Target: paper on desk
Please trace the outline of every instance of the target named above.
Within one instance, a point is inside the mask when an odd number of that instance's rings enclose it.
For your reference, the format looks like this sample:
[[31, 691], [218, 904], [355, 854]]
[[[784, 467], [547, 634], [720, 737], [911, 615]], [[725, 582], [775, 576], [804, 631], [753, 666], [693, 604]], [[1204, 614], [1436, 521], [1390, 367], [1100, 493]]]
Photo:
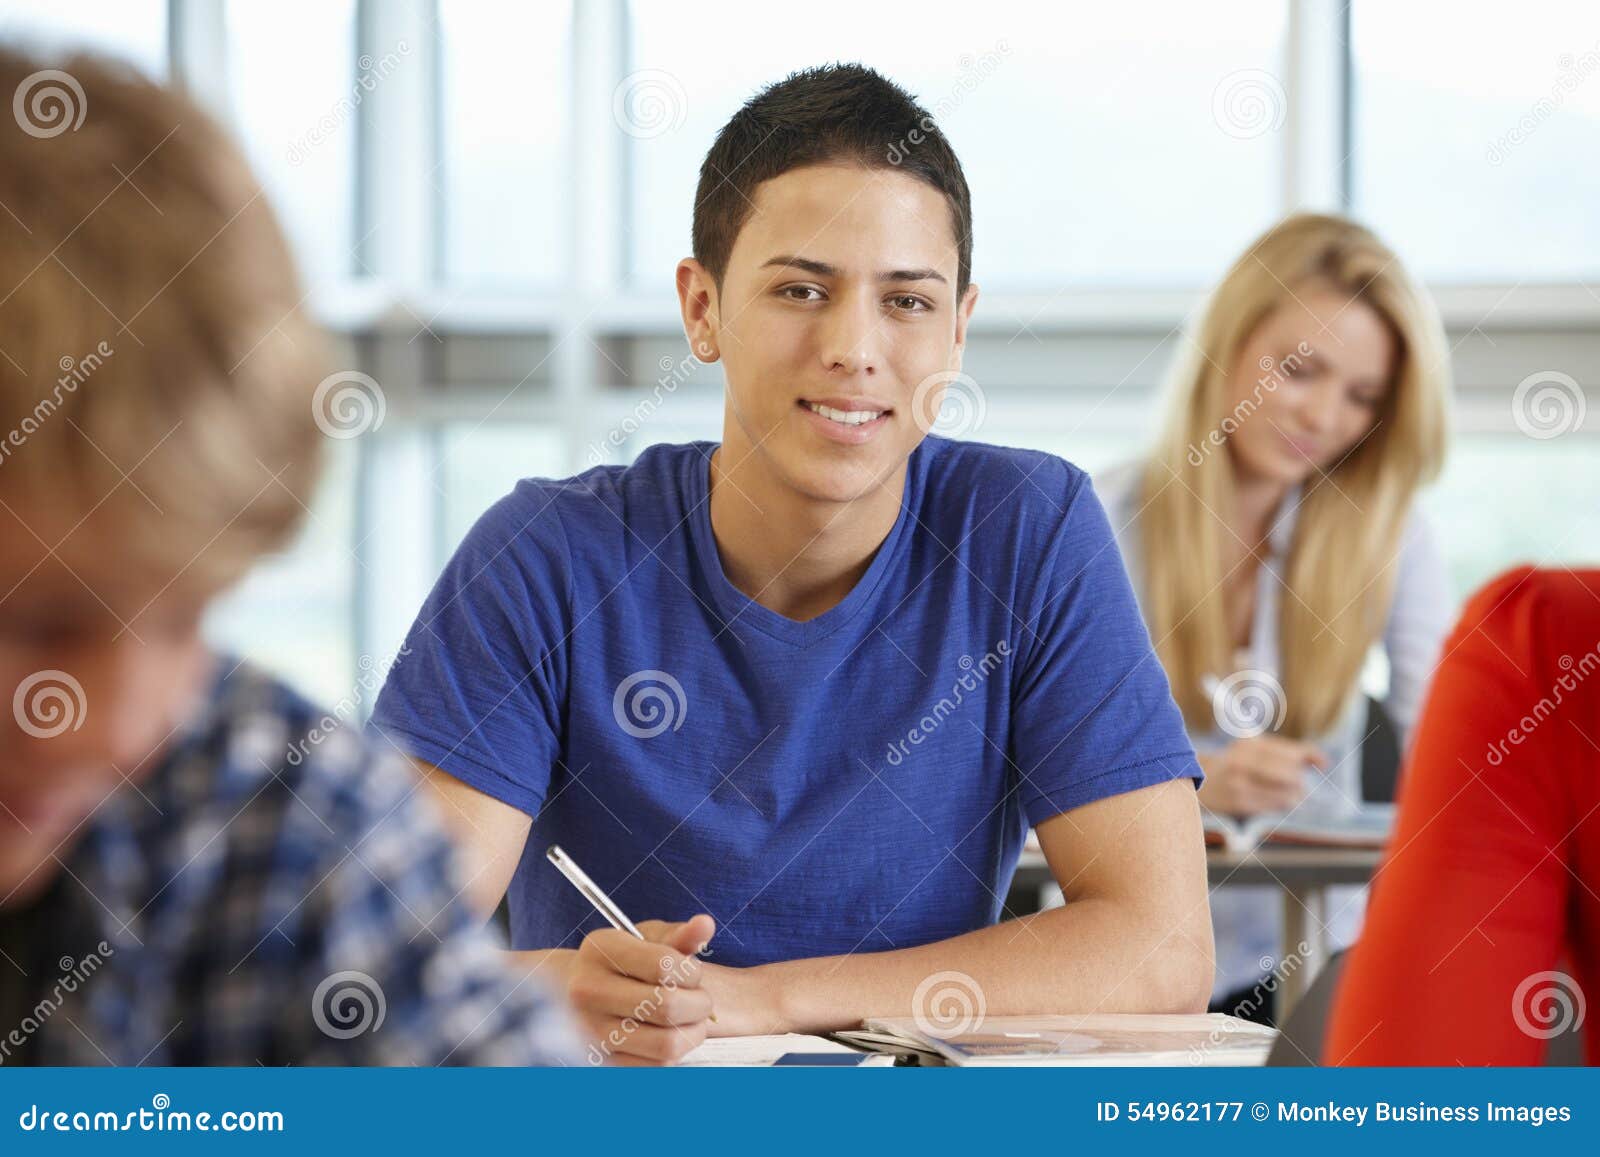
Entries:
[[1081, 1014], [1028, 1017], [1010, 1016], [986, 1017], [950, 1036], [934, 1036], [919, 1018], [871, 1018], [864, 1024], [867, 1030], [934, 1048], [949, 1063], [961, 1065], [1027, 1064], [1150, 1065], [1193, 1065], [1222, 1066], [1263, 1064], [1277, 1035], [1274, 1030], [1220, 1014], [1168, 1015], [1124, 1014]]
[[758, 1066], [774, 1064], [778, 1058], [789, 1053], [851, 1053], [855, 1050], [818, 1036], [791, 1033], [759, 1036], [738, 1036], [711, 1038], [689, 1053], [679, 1064], [685, 1066]]

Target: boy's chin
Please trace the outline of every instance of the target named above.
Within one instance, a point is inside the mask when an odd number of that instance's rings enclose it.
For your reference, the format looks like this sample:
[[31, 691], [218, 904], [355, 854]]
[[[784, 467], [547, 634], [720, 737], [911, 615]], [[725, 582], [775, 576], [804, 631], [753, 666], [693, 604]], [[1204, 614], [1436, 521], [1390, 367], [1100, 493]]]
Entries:
[[802, 474], [799, 488], [813, 500], [834, 503], [849, 503], [871, 496], [879, 488], [878, 473], [864, 464], [848, 469], [818, 467], [807, 470]]
[[868, 497], [876, 493], [895, 472], [895, 468], [903, 463], [909, 451], [886, 443], [853, 448], [843, 453], [830, 450], [819, 453], [812, 447], [802, 447], [789, 466], [791, 484], [811, 498], [820, 501], [845, 503]]

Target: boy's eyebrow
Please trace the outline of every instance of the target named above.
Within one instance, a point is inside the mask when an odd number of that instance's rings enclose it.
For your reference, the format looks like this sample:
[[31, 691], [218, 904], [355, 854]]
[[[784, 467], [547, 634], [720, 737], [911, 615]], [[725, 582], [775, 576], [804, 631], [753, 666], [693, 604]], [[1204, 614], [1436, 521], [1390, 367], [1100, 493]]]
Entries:
[[[791, 267], [803, 270], [822, 277], [838, 277], [841, 271], [835, 266], [828, 263], [792, 255], [781, 255], [770, 258], [760, 268], [777, 267]], [[929, 280], [943, 283], [948, 281], [943, 274], [932, 268], [888, 270], [878, 275], [879, 282], [922, 281]]]

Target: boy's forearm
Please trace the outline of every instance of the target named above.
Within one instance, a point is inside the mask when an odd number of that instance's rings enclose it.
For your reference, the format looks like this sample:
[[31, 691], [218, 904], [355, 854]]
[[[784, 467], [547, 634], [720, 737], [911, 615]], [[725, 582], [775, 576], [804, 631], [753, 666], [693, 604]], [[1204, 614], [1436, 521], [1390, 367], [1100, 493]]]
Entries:
[[556, 949], [536, 950], [508, 950], [505, 954], [514, 969], [520, 974], [533, 977], [553, 992], [564, 995], [567, 987], [568, 975], [577, 955], [576, 949]]
[[1204, 1012], [1212, 984], [1213, 960], [1208, 912], [1200, 928], [1191, 920], [1142, 915], [1118, 900], [1084, 898], [1067, 906], [1013, 920], [940, 942], [907, 949], [797, 960], [762, 966], [763, 982], [784, 1023], [779, 1031], [818, 1032], [853, 1027], [869, 1016], [924, 1016], [937, 1026], [968, 1016], [1110, 1012]]

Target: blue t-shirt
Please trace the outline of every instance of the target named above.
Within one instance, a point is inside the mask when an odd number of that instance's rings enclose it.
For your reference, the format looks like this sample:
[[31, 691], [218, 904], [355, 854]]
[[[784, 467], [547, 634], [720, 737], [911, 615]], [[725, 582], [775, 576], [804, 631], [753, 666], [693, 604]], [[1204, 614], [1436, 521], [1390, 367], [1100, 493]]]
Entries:
[[599, 467], [571, 480], [524, 480], [476, 523], [434, 587], [379, 698], [373, 723], [408, 752], [534, 818], [508, 897], [515, 948], [574, 947], [601, 919], [544, 856], [558, 842], [633, 919], [683, 920], [703, 910], [718, 922], [712, 958], [733, 965], [919, 945], [995, 923], [1028, 826], [1105, 797], [1200, 772], [1136, 604], [1109, 526], [1086, 474], [1055, 456], [930, 436], [910, 455], [900, 516], [859, 582], [835, 608], [804, 623], [748, 599], [723, 573], [708, 512], [710, 443], [650, 447], [629, 467]]

